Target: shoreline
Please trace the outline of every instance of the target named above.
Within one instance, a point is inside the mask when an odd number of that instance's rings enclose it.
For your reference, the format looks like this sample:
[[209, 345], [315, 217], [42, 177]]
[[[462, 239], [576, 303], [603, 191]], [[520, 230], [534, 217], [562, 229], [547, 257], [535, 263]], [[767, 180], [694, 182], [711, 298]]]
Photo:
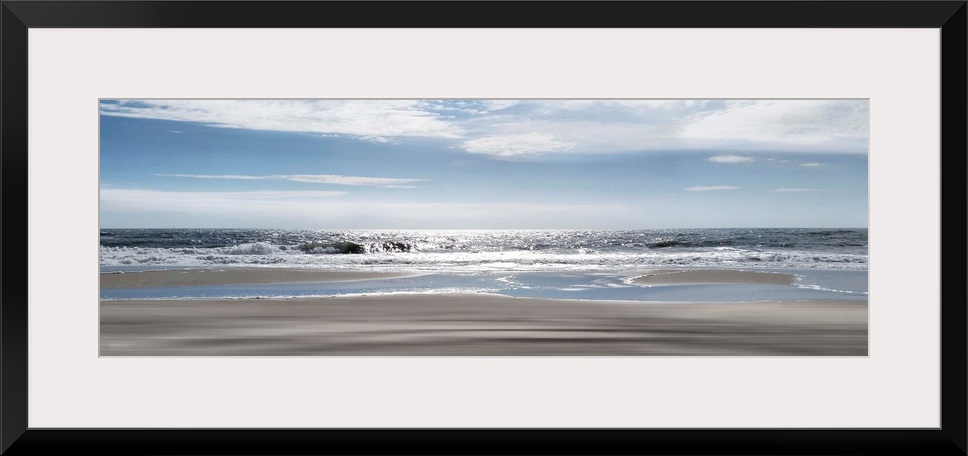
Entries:
[[[105, 289], [185, 286], [267, 284], [322, 282], [342, 282], [413, 277], [428, 274], [424, 272], [401, 272], [296, 268], [245, 268], [198, 268], [99, 273], [100, 287]], [[655, 269], [626, 274], [628, 283], [641, 286], [692, 284], [738, 284], [793, 285], [797, 278], [793, 274], [771, 271], [754, 271], [739, 269]]]
[[185, 286], [226, 285], [293, 283], [320, 282], [353, 281], [381, 279], [391, 279], [418, 276], [418, 273], [347, 270], [337, 270], [298, 268], [202, 268], [140, 271], [136, 272], [117, 272], [99, 273], [101, 289]]
[[523, 298], [486, 294], [401, 294], [391, 295], [315, 298], [182, 300], [112, 300], [100, 302], [100, 356], [868, 356], [868, 301], [776, 301], [727, 303], [650, 303]]

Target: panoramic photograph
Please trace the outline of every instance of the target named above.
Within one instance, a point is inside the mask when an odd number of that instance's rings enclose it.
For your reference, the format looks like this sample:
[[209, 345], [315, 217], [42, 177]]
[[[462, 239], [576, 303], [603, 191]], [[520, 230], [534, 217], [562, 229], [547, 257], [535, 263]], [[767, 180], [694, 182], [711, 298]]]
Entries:
[[99, 101], [99, 356], [482, 356], [868, 356], [868, 205], [869, 101], [857, 99], [103, 99]]

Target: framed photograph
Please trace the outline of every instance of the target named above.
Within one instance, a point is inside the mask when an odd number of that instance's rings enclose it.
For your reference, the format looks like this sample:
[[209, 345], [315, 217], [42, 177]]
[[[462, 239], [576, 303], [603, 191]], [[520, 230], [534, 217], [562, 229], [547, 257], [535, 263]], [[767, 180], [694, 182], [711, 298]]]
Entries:
[[99, 356], [868, 356], [868, 99], [104, 99], [100, 100]]
[[964, 239], [966, 2], [944, 2], [12, 2], [2, 5], [2, 129], [6, 267], [2, 315], [2, 453], [14, 455], [88, 451], [105, 454], [569, 453], [620, 454], [966, 454]]

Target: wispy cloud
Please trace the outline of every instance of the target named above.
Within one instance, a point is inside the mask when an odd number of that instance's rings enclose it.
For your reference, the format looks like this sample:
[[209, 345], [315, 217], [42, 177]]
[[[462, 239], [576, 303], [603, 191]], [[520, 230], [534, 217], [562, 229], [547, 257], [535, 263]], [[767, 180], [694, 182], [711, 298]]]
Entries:
[[690, 191], [700, 192], [705, 191], [717, 191], [734, 190], [740, 188], [733, 186], [694, 186], [685, 188], [685, 190]]
[[359, 186], [381, 186], [385, 187], [392, 186], [396, 187], [413, 183], [427, 181], [427, 179], [389, 178], [366, 177], [335, 175], [284, 175], [274, 177], [296, 182]]
[[743, 156], [735, 155], [718, 155], [709, 158], [708, 160], [712, 162], [721, 163], [745, 163], [754, 161], [754, 157]]
[[383, 144], [399, 144], [400, 142], [388, 138], [383, 136], [363, 136], [359, 139], [376, 143]]
[[415, 137], [438, 137], [453, 138], [461, 136], [461, 128], [434, 113], [421, 108], [419, 100], [137, 100], [122, 100], [115, 102], [101, 102], [100, 109], [101, 115], [193, 122], [219, 127], [279, 131], [354, 135], [369, 140], [394, 136]]
[[[865, 100], [141, 100], [102, 101], [101, 115], [189, 122], [224, 128], [313, 133], [320, 137], [342, 136], [387, 145], [428, 138], [449, 142], [453, 149], [500, 158], [534, 154], [561, 153], [615, 153], [684, 150], [697, 150], [867, 153], [868, 105]], [[745, 163], [753, 157], [726, 154], [710, 160], [721, 163]]]
[[779, 188], [770, 191], [775, 192], [815, 192], [824, 191], [819, 189], [805, 188]]
[[796, 149], [813, 147], [819, 149], [840, 149], [847, 151], [866, 152], [868, 128], [868, 106], [866, 102], [855, 100], [738, 100], [728, 102], [723, 109], [698, 113], [685, 122], [682, 129], [682, 136], [686, 138], [779, 146], [783, 145]]
[[[711, 149], [757, 151], [867, 153], [868, 105], [864, 100], [523, 100], [489, 116], [476, 117], [461, 124], [470, 138], [465, 143], [475, 144], [475, 136], [494, 137], [539, 133], [572, 146], [557, 152], [600, 153]], [[720, 163], [744, 163], [753, 160], [750, 156], [726, 154]], [[522, 147], [517, 154], [545, 152], [537, 147]]]
[[802, 163], [798, 166], [805, 167], [820, 167], [825, 166], [824, 164], [815, 162], [809, 162], [805, 163]]
[[206, 179], [253, 180], [285, 180], [295, 182], [338, 185], [359, 186], [375, 186], [397, 188], [412, 188], [408, 184], [427, 181], [427, 179], [388, 178], [332, 175], [269, 175], [263, 176], [241, 175], [206, 175], [184, 174], [156, 174], [159, 176]]
[[187, 174], [166, 174], [158, 173], [157, 176], [170, 177], [196, 178], [199, 179], [217, 179], [240, 180], [261, 180], [274, 178], [271, 176], [260, 176], [238, 175], [209, 175]]
[[505, 157], [526, 154], [568, 151], [575, 146], [568, 142], [557, 140], [553, 134], [532, 132], [525, 134], [494, 136], [489, 136], [463, 142], [462, 148], [468, 152], [493, 155]]

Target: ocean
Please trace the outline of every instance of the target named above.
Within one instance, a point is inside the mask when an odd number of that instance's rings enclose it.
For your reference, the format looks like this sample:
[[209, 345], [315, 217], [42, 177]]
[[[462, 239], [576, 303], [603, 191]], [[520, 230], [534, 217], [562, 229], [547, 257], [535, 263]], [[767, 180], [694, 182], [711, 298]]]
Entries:
[[[101, 299], [135, 299], [328, 296], [368, 294], [461, 292], [492, 293], [523, 297], [674, 302], [679, 301], [720, 302], [770, 300], [867, 299], [868, 229], [802, 229], [551, 230], [282, 230], [260, 229], [101, 229], [100, 234], [100, 268], [102, 273], [123, 273], [162, 269], [261, 267], [400, 272], [414, 274], [407, 278], [318, 283], [179, 287], [101, 290]], [[753, 284], [695, 284], [648, 286], [632, 284], [630, 278], [655, 269], [734, 269], [795, 274], [796, 286]]]

